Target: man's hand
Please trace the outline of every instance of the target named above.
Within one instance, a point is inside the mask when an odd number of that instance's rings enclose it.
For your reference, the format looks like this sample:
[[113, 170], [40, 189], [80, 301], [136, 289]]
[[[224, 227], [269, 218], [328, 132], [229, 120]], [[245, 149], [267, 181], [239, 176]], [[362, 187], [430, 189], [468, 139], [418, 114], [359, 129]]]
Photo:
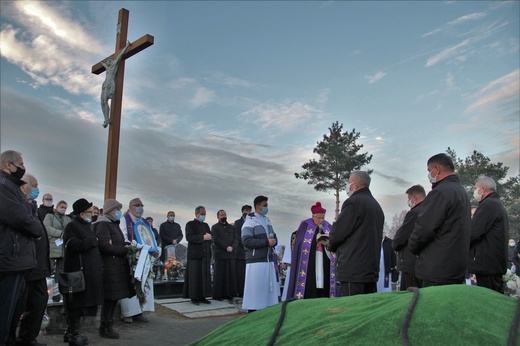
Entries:
[[206, 241], [208, 241], [212, 239], [211, 234], [207, 233], [205, 235], [204, 233], [204, 238], [202, 238]]
[[172, 242], [173, 245], [176, 245], [177, 243], [178, 242], [174, 239]]
[[269, 245], [270, 247], [274, 247], [276, 244], [276, 239], [268, 239], [269, 241]]
[[230, 246], [228, 246], [226, 250], [226, 251], [230, 253], [233, 252], [233, 248]]

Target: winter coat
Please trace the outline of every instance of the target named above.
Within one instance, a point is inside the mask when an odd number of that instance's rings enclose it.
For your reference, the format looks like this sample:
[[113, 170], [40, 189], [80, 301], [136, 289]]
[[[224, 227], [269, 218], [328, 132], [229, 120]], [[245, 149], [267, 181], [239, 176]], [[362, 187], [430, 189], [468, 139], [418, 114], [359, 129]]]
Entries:
[[63, 272], [71, 272], [80, 270], [80, 254], [82, 262], [86, 289], [82, 292], [74, 293], [70, 296], [66, 295], [66, 308], [83, 308], [101, 305], [103, 301], [103, 289], [101, 271], [101, 260], [98, 247], [98, 241], [91, 229], [91, 225], [78, 216], [67, 225], [64, 235], [64, 244], [66, 244], [66, 248], [64, 252], [64, 261]]
[[66, 227], [69, 222], [71, 222], [71, 217], [64, 215], [62, 215], [55, 211], [55, 212], [46, 215], [43, 222], [46, 230], [49, 241], [50, 251], [50, 258], [63, 258], [63, 252], [64, 244], [56, 245], [56, 241], [59, 239], [63, 239], [63, 234]]
[[40, 205], [38, 208], [38, 216], [42, 223], [44, 221], [47, 214], [53, 214], [54, 212], [54, 206], [46, 207], [48, 206]]
[[[226, 222], [225, 225], [219, 222], [213, 225], [211, 229], [214, 255], [214, 260], [222, 260], [235, 259], [236, 255], [236, 250], [238, 246], [238, 239], [235, 234], [234, 227]], [[234, 250], [231, 252], [227, 252], [227, 249], [230, 245]]]
[[343, 204], [339, 215], [329, 235], [329, 247], [331, 251], [336, 252], [336, 280], [340, 282], [367, 283], [378, 281], [384, 218], [384, 214], [379, 204], [374, 198], [368, 188], [361, 188], [353, 193]]
[[401, 226], [397, 231], [393, 239], [392, 244], [393, 250], [398, 252], [397, 269], [402, 272], [410, 274], [415, 274], [415, 268], [416, 256], [409, 251], [408, 242], [410, 236], [413, 231], [416, 220], [420, 212], [422, 202], [415, 206], [407, 213]]
[[24, 182], [3, 171], [0, 171], [0, 275], [14, 273], [22, 272], [35, 267], [37, 263], [35, 245], [34, 240], [44, 235], [43, 227], [39, 219], [34, 215], [27, 199], [20, 189]]
[[[270, 220], [266, 217], [256, 213], [247, 216], [243, 226], [242, 227], [242, 241], [245, 249], [246, 263], [273, 262], [274, 260], [273, 252], [274, 247], [269, 247], [269, 236], [271, 233], [276, 241], [275, 247], [278, 241]], [[267, 224], [267, 230], [265, 229], [264, 222]]]
[[478, 207], [471, 221], [470, 256], [469, 273], [476, 274], [501, 277], [506, 272], [508, 264], [508, 252], [509, 226], [507, 213], [497, 193], [493, 192], [480, 202]]
[[[25, 281], [33, 281], [43, 279], [50, 276], [51, 270], [50, 271], [49, 248], [49, 243], [46, 231], [42, 223], [43, 234], [41, 237], [35, 240], [35, 244], [37, 260], [37, 266], [28, 271], [25, 275]], [[35, 218], [39, 219], [37, 212], [36, 202], [32, 200], [31, 205], [32, 211]]]
[[414, 230], [409, 239], [408, 245], [412, 253], [418, 255], [415, 267], [415, 276], [419, 279], [441, 284], [463, 283], [468, 267], [468, 258], [470, 241], [471, 221], [471, 207], [467, 192], [461, 184], [458, 176], [453, 174], [434, 184], [431, 190], [423, 201], [421, 211], [414, 226]]
[[123, 234], [119, 227], [119, 221], [113, 220], [106, 216], [100, 216], [98, 220], [94, 224], [94, 232], [98, 240], [98, 245], [101, 256], [102, 264], [101, 270], [103, 279], [104, 297], [108, 300], [117, 300], [132, 297], [135, 293], [131, 279], [129, 262], [127, 258], [127, 250]]

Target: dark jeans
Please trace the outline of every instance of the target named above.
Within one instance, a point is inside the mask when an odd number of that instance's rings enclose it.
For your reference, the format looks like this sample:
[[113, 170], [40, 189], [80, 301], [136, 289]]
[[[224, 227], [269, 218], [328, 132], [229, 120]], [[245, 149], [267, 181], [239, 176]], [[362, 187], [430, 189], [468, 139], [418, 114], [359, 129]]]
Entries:
[[25, 288], [17, 301], [14, 315], [9, 334], [9, 339], [16, 340], [16, 330], [19, 320], [19, 316], [23, 314], [23, 318], [20, 324], [19, 335], [18, 341], [26, 342], [30, 342], [36, 339], [39, 334], [42, 321], [47, 306], [48, 296], [46, 278], [25, 282]]
[[[12, 274], [0, 274], [0, 340], [0, 345], [5, 344], [8, 336], [9, 331], [15, 310], [18, 298], [24, 286], [24, 273], [14, 273]], [[20, 316], [16, 316], [15, 318], [20, 318]]]
[[365, 294], [376, 293], [377, 291], [377, 284], [376, 282], [364, 283], [342, 282], [341, 283], [341, 296], [352, 296], [361, 294]]
[[400, 292], [401, 291], [405, 291], [410, 287], [420, 287], [419, 284], [418, 280], [415, 278], [414, 274], [407, 273], [405, 272], [401, 272]]
[[485, 287], [503, 294], [504, 293], [503, 286], [503, 281], [501, 276], [495, 277], [497, 276], [488, 276], [484, 275], [476, 274], [477, 284], [477, 286], [484, 287]]

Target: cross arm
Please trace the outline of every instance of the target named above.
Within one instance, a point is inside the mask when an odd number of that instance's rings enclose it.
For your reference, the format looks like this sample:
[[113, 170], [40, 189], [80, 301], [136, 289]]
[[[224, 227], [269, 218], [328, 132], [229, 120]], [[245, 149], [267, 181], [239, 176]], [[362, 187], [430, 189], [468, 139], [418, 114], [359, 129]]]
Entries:
[[[129, 46], [127, 51], [124, 55], [122, 59], [127, 59], [154, 44], [154, 37], [147, 34], [135, 41]], [[100, 74], [105, 71], [105, 67], [99, 62], [93, 66], [91, 72], [94, 74]], [[102, 60], [103, 62], [108, 58], [115, 59], [118, 55], [119, 52], [115, 52], [115, 53], [108, 57]]]

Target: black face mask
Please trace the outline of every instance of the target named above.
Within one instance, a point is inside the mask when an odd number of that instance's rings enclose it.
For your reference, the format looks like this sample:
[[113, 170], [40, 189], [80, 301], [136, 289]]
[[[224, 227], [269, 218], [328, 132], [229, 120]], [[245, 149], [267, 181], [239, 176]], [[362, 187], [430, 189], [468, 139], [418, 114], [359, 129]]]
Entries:
[[227, 217], [224, 217], [220, 219], [220, 223], [224, 224], [227, 223]]
[[93, 217], [92, 215], [92, 222], [94, 222], [98, 219], [98, 215], [94, 215]]
[[24, 175], [26, 170], [15, 165], [13, 164], [15, 163], [10, 163], [18, 169], [14, 172], [10, 172], [12, 176], [13, 176], [18, 179], [21, 179]]

